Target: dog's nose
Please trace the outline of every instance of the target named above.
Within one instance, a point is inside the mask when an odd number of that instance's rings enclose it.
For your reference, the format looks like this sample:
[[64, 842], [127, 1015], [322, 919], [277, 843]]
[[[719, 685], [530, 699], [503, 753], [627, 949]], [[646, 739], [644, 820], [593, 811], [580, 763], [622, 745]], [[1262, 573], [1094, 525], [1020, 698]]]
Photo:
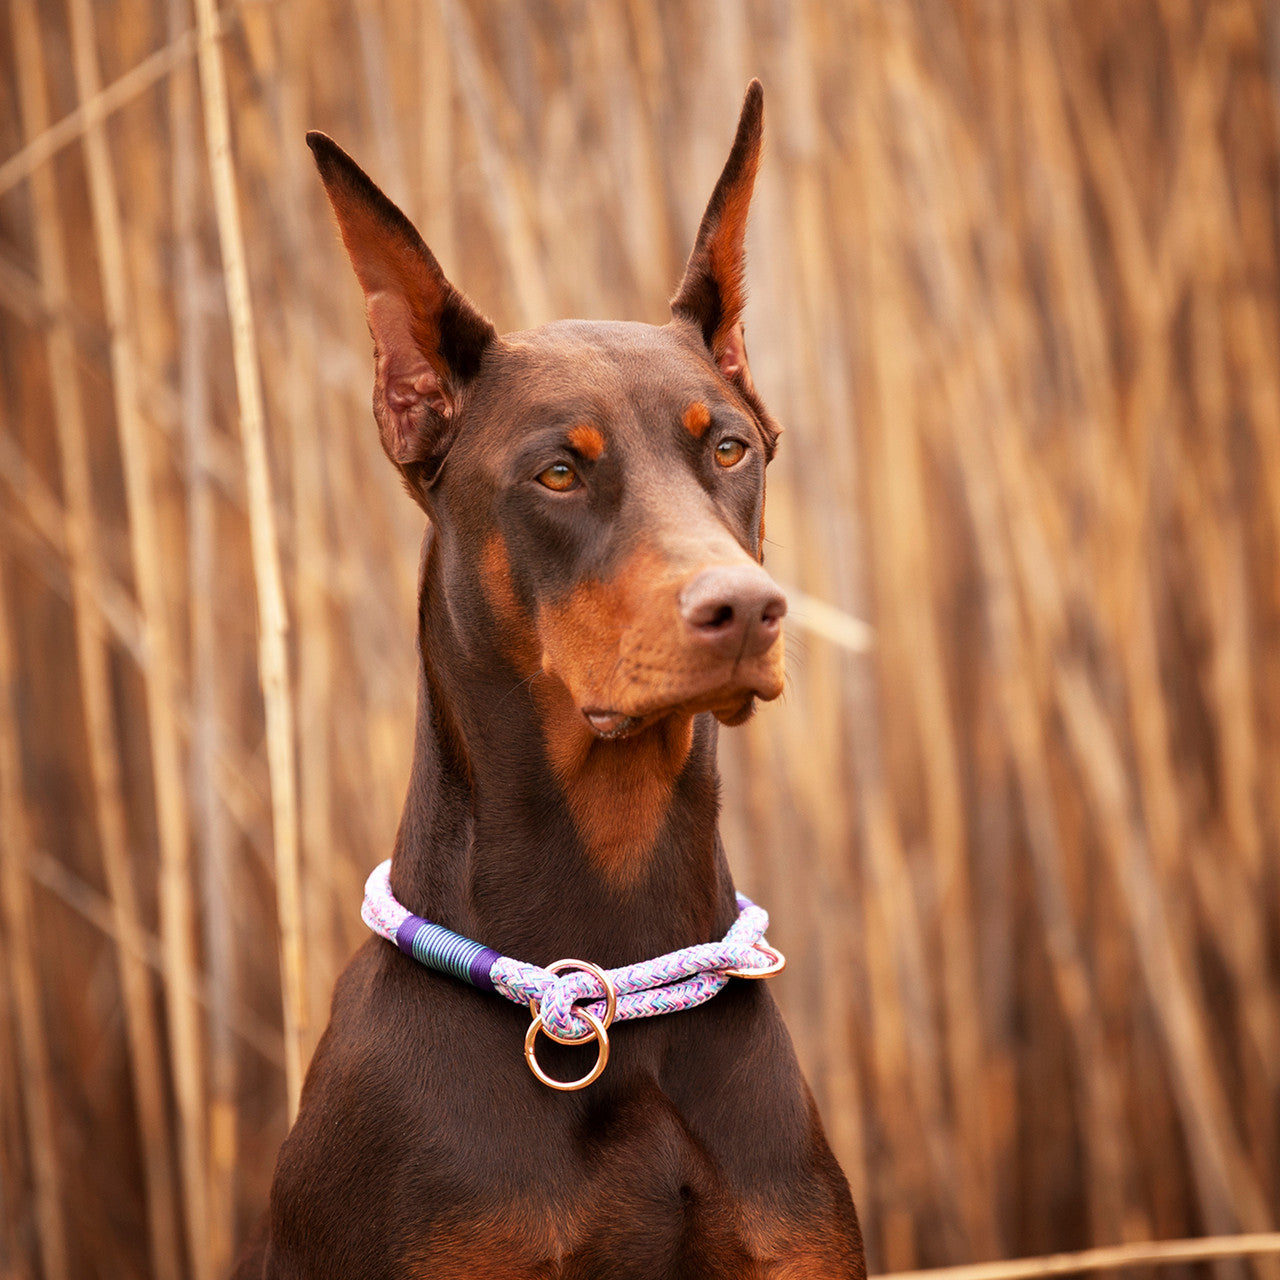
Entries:
[[733, 659], [757, 657], [766, 652], [778, 637], [787, 606], [783, 592], [764, 570], [754, 565], [712, 567], [699, 573], [684, 587], [679, 599], [681, 614], [695, 641], [724, 657]]

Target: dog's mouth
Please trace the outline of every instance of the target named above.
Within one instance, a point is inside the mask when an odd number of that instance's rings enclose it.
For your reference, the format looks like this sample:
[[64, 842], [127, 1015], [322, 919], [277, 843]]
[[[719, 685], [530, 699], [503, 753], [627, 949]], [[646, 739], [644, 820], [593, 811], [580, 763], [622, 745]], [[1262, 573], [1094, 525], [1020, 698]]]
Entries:
[[599, 710], [587, 709], [583, 714], [592, 730], [598, 738], [605, 740], [615, 740], [627, 737], [645, 727], [647, 718], [609, 710]]
[[[715, 682], [675, 680], [635, 688], [625, 679], [614, 687], [620, 695], [615, 703], [608, 691], [598, 704], [585, 698], [578, 702], [578, 708], [595, 738], [601, 741], [618, 741], [636, 736], [652, 726], [671, 717], [690, 717], [710, 711], [725, 726], [735, 726], [745, 722], [753, 714], [757, 700], [769, 701], [781, 695], [783, 684], [780, 646], [765, 659], [737, 666], [726, 680], [723, 675]], [[653, 668], [637, 663], [637, 671], [648, 674]]]
[[757, 695], [752, 691], [731, 699], [719, 701], [710, 705], [704, 700], [674, 704], [640, 715], [601, 709], [584, 709], [582, 713], [595, 736], [602, 741], [617, 741], [632, 737], [670, 716], [682, 713], [693, 714], [709, 711], [723, 724], [731, 727], [744, 723], [754, 712]]

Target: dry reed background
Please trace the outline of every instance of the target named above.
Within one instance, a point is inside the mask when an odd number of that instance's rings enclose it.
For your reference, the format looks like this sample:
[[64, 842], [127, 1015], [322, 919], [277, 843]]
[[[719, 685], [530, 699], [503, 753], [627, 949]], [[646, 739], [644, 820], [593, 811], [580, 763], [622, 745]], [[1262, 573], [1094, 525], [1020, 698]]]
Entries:
[[0, 964], [0, 1276], [216, 1278], [263, 1200], [298, 1069], [323, 1023], [331, 979], [356, 941], [359, 882], [390, 845], [407, 771], [414, 674], [411, 610], [420, 522], [376, 447], [360, 304], [301, 140], [307, 126], [335, 134], [415, 218], [451, 275], [506, 329], [569, 314], [661, 320], [752, 73], [766, 82], [768, 147], [751, 232], [749, 331], [757, 384], [790, 429], [770, 482], [769, 563], [782, 581], [874, 624], [870, 652], [794, 625], [789, 697], [723, 740], [726, 837], [743, 886], [769, 907], [793, 966], [776, 984], [882, 1269], [1275, 1225], [1280, 1204], [1280, 299], [1277, 277], [1280, 19], [1259, 0], [1008, 0], [686, 4], [368, 0], [65, 0], [8, 0], [0, 9], [0, 691]]

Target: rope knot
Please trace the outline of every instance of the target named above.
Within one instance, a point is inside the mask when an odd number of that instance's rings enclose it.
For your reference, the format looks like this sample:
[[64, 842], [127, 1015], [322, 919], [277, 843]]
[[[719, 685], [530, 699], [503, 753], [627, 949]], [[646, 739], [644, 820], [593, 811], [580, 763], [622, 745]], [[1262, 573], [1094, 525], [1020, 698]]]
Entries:
[[574, 1009], [575, 1004], [584, 1000], [592, 1002], [591, 1013], [603, 1017], [603, 1004], [607, 994], [603, 981], [595, 975], [584, 970], [574, 970], [550, 976], [543, 989], [539, 1004], [545, 1029], [556, 1039], [574, 1041], [591, 1039], [594, 1034], [589, 1024]]

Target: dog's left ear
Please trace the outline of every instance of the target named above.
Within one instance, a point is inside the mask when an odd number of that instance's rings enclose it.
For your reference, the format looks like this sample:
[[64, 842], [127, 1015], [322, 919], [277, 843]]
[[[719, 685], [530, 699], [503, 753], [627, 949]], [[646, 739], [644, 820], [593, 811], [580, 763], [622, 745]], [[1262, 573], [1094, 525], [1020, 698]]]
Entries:
[[692, 320], [700, 329], [713, 358], [723, 375], [748, 393], [753, 391], [746, 355], [741, 316], [745, 302], [744, 273], [744, 242], [747, 218], [759, 160], [763, 129], [763, 91], [759, 80], [752, 79], [746, 93], [733, 146], [702, 219], [681, 285], [670, 304], [674, 315]]

